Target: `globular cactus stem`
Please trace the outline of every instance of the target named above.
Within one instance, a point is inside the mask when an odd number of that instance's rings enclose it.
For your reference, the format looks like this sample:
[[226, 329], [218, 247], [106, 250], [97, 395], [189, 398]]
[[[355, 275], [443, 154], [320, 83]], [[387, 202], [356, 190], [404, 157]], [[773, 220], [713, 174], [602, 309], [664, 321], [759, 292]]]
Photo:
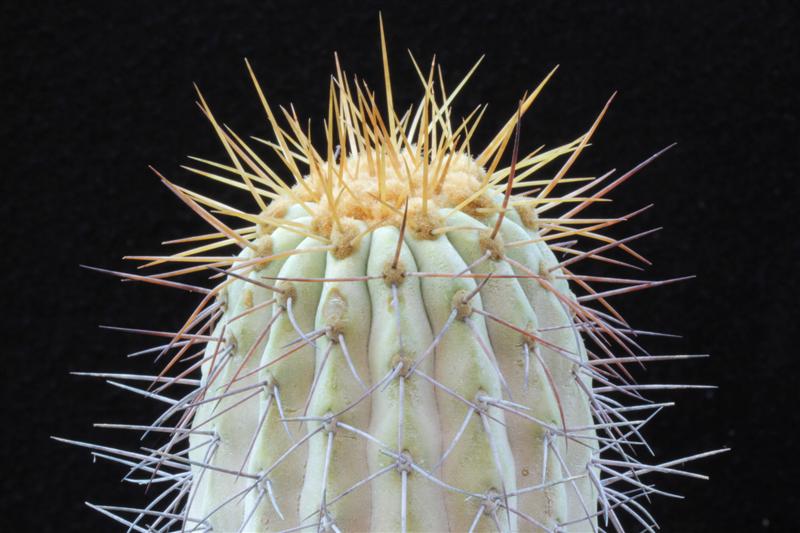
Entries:
[[[603, 118], [607, 105], [587, 132], [565, 146], [520, 153], [520, 121], [552, 74], [520, 102], [518, 109], [483, 150], [473, 154], [469, 142], [483, 113], [477, 110], [460, 123], [451, 123], [451, 102], [464, 83], [450, 94], [420, 71], [424, 95], [417, 108], [401, 116], [395, 114], [384, 47], [387, 112], [382, 116], [372, 94], [357, 82], [351, 87], [339, 68], [331, 89], [324, 150], [318, 153], [294, 111], [284, 111], [282, 127], [247, 64], [276, 138], [268, 142], [296, 183], [290, 187], [281, 171], [271, 169], [242, 138], [218, 123], [201, 95], [201, 106], [231, 159], [229, 164], [200, 160], [209, 168], [188, 170], [249, 192], [258, 209], [251, 214], [163, 180], [168, 187], [215, 229], [214, 233], [188, 239], [194, 248], [164, 257], [138, 257], [152, 265], [178, 263], [178, 269], [150, 276], [115, 274], [204, 295], [200, 304], [168, 342], [148, 351], [167, 363], [157, 376], [98, 374], [129, 390], [167, 404], [166, 411], [144, 431], [168, 435], [160, 448], [130, 452], [89, 444], [94, 454], [131, 467], [127, 480], [168, 487], [144, 509], [91, 505], [136, 531], [621, 531], [625, 521], [651, 532], [657, 525], [644, 505], [647, 496], [661, 492], [640, 477], [653, 472], [687, 474], [674, 465], [715, 452], [654, 465], [640, 462], [640, 450], [648, 450], [640, 429], [667, 404], [646, 402], [643, 390], [678, 386], [636, 385], [628, 368], [633, 364], [691, 356], [651, 356], [638, 345], [637, 332], [613, 309], [609, 297], [666, 283], [576, 274], [572, 268], [586, 259], [629, 265], [607, 255], [617, 250], [643, 261], [627, 243], [643, 234], [617, 241], [600, 231], [632, 217], [591, 219], [578, 216], [645, 164], [606, 184], [609, 175], [591, 179], [566, 177]], [[206, 270], [218, 283], [210, 289], [175, 281], [175, 275]], [[551, 178], [537, 178], [542, 167], [562, 157], [567, 159]], [[149, 389], [118, 384], [119, 377], [151, 381]], [[219, 214], [239, 220], [240, 228], [223, 223]], [[229, 245], [241, 249], [235, 256], [218, 252]], [[510, 166], [499, 164], [510, 151]], [[595, 290], [597, 283], [619, 287]]]

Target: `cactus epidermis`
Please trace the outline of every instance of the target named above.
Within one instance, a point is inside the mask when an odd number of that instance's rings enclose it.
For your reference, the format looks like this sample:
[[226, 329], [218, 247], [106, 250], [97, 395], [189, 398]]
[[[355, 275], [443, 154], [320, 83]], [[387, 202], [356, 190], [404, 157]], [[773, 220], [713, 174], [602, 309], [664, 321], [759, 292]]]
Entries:
[[[587, 259], [631, 266], [607, 255], [616, 251], [642, 261], [626, 240], [604, 236], [601, 231], [631, 217], [590, 219], [578, 215], [640, 169], [643, 164], [607, 184], [606, 178], [571, 178], [566, 175], [597, 129], [606, 107], [585, 134], [562, 147], [520, 152], [520, 121], [552, 73], [526, 98], [484, 150], [473, 154], [469, 142], [483, 113], [479, 108], [459, 123], [451, 123], [451, 101], [464, 84], [449, 94], [420, 72], [424, 95], [418, 106], [400, 117], [394, 112], [385, 53], [387, 113], [380, 114], [374, 95], [357, 82], [351, 88], [339, 69], [331, 88], [324, 149], [318, 153], [294, 111], [284, 111], [282, 127], [247, 64], [275, 136], [268, 143], [285, 165], [285, 172], [271, 169], [243, 139], [218, 123], [201, 95], [200, 104], [232, 161], [224, 164], [199, 159], [208, 168], [188, 170], [247, 191], [257, 206], [253, 214], [164, 181], [167, 186], [214, 228], [214, 233], [186, 240], [194, 248], [165, 257], [142, 257], [150, 266], [177, 263], [178, 269], [151, 276], [116, 274], [204, 295], [200, 304], [168, 343], [151, 350], [167, 363], [148, 389], [124, 387], [167, 404], [167, 411], [144, 430], [168, 435], [165, 444], [145, 454], [86, 444], [101, 456], [132, 467], [134, 482], [168, 487], [144, 509], [91, 506], [138, 531], [282, 531], [308, 529], [334, 531], [622, 531], [624, 520], [649, 530], [656, 526], [641, 500], [658, 489], [639, 478], [652, 472], [676, 473], [675, 464], [715, 452], [655, 465], [639, 462], [639, 450], [648, 449], [640, 430], [665, 404], [648, 403], [635, 383], [628, 365], [687, 356], [649, 356], [635, 340], [637, 334], [609, 303], [610, 296], [667, 283], [578, 275], [572, 266]], [[209, 289], [174, 281], [176, 274], [207, 271], [218, 284]], [[538, 177], [558, 158], [564, 161], [549, 177]], [[232, 245], [241, 251], [230, 256], [218, 251]], [[618, 286], [596, 291], [597, 283]], [[240, 221], [234, 228], [222, 216]], [[499, 163], [510, 152], [510, 165]]]

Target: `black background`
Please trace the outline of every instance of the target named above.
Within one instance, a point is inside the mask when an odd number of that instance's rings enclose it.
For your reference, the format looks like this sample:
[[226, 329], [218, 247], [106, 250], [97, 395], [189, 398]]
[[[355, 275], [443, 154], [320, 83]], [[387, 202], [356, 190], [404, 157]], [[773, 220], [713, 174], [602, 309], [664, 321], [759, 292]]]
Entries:
[[451, 88], [483, 52], [488, 56], [456, 107], [457, 115], [482, 102], [491, 103], [477, 139], [484, 142], [514, 110], [519, 97], [558, 63], [559, 71], [522, 125], [522, 147], [561, 144], [584, 132], [613, 90], [620, 93], [574, 175], [600, 174], [611, 168], [627, 169], [674, 140], [679, 145], [614, 194], [616, 214], [654, 202], [656, 207], [627, 225], [627, 234], [661, 225], [666, 229], [637, 245], [655, 264], [646, 274], [654, 279], [696, 273], [698, 279], [617, 300], [635, 326], [684, 335], [681, 339], [647, 341], [652, 353], [711, 353], [711, 359], [653, 364], [642, 379], [651, 382], [714, 383], [718, 391], [685, 391], [655, 396], [679, 401], [646, 430], [660, 458], [669, 459], [727, 445], [733, 452], [691, 465], [712, 480], [663, 479], [663, 487], [686, 495], [685, 502], [655, 497], [651, 508], [665, 531], [791, 531], [797, 526], [798, 489], [796, 385], [800, 368], [793, 343], [798, 274], [797, 201], [797, 100], [798, 16], [789, 2], [535, 2], [482, 4], [462, 2], [393, 6], [369, 3], [221, 2], [98, 2], [10, 5], [0, 8], [0, 55], [3, 245], [7, 266], [3, 279], [3, 393], [0, 515], [7, 531], [115, 531], [115, 524], [85, 508], [82, 501], [123, 504], [142, 500], [141, 490], [119, 484], [120, 468], [92, 463], [87, 452], [50, 441], [49, 434], [134, 447], [135, 436], [91, 429], [91, 421], [149, 421], [155, 409], [124, 392], [68, 373], [75, 370], [152, 371], [147, 361], [126, 361], [124, 354], [147, 345], [145, 339], [94, 329], [97, 323], [173, 329], [194, 301], [172, 291], [125, 284], [78, 268], [79, 263], [115, 268], [133, 268], [120, 258], [127, 253], [159, 253], [159, 241], [206, 230], [145, 167], [152, 163], [169, 177], [243, 205], [241, 196], [209, 187], [179, 168], [186, 155], [221, 156], [213, 134], [194, 104], [192, 82], [198, 82], [218, 116], [244, 134], [266, 135], [267, 127], [241, 58], [250, 57], [273, 103], [294, 104], [301, 116], [319, 118], [325, 111], [334, 50], [340, 52], [345, 68], [381, 88], [377, 10], [384, 10], [397, 101], [405, 107], [421, 93], [405, 49], [425, 63], [436, 52]]

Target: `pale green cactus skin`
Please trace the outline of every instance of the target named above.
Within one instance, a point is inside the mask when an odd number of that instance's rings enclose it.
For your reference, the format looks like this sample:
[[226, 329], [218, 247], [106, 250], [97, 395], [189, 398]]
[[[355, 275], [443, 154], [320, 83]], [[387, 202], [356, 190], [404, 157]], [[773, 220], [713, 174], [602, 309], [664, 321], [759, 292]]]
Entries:
[[[480, 221], [464, 213], [440, 210], [446, 225], [462, 227], [432, 240], [404, 234], [398, 264], [405, 274], [397, 280], [383, 275], [397, 252], [400, 230], [388, 225], [365, 235], [352, 255], [338, 260], [331, 251], [313, 251], [270, 262], [248, 276], [257, 283], [231, 277], [222, 296], [227, 307], [214, 332], [225, 340], [207, 345], [203, 381], [219, 372], [211, 397], [224, 393], [234, 375], [248, 375], [233, 387], [249, 391], [202, 405], [193, 419], [219, 439], [211, 456], [205, 435], [192, 435], [190, 458], [212, 468], [196, 467], [189, 517], [209, 519], [214, 531], [278, 531], [315, 523], [345, 531], [481, 531], [537, 529], [505, 509], [506, 504], [549, 531], [569, 522], [568, 531], [591, 531], [597, 493], [586, 473], [596, 449], [591, 411], [586, 394], [592, 383], [575, 362], [587, 360], [583, 343], [564, 300], [575, 300], [566, 281], [559, 277], [558, 261], [545, 243], [537, 242], [502, 250], [506, 257], [489, 257], [482, 239], [493, 230], [498, 215]], [[279, 227], [271, 237], [271, 253], [320, 248], [320, 242]], [[499, 227], [498, 243], [537, 239], [537, 230], [525, 226], [515, 212], [509, 212]], [[289, 298], [259, 286], [272, 278], [332, 280], [277, 283]], [[472, 294], [466, 313], [458, 314], [453, 302]], [[514, 401], [509, 410], [496, 407], [498, 401]], [[323, 333], [311, 345], [307, 332]], [[255, 253], [247, 248], [240, 256], [250, 260]], [[237, 479], [228, 471], [250, 473]], [[494, 275], [473, 294], [488, 273]], [[304, 416], [316, 418], [301, 422], [290, 419]], [[537, 344], [524, 330], [544, 340]], [[430, 277], [424, 273], [446, 274], [450, 277]], [[366, 281], [339, 281], [372, 276]], [[481, 314], [484, 310], [505, 324]], [[259, 310], [236, 318], [256, 306]]]

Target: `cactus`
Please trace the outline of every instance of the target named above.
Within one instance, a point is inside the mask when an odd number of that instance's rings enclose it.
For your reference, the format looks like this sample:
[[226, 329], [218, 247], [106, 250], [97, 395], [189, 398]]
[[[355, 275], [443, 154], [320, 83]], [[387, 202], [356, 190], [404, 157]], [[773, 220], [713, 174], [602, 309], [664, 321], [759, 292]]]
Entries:
[[[618, 241], [599, 232], [637, 215], [596, 219], [578, 216], [662, 152], [607, 184], [610, 174], [595, 178], [568, 178], [570, 168], [588, 144], [608, 107], [608, 102], [587, 132], [565, 146], [522, 153], [520, 120], [554, 72], [520, 102], [518, 108], [484, 149], [473, 153], [469, 142], [484, 112], [479, 108], [459, 123], [451, 122], [451, 103], [475, 69], [449, 94], [432, 64], [427, 76], [417, 67], [424, 91], [420, 104], [401, 116], [395, 113], [385, 43], [382, 38], [387, 110], [380, 113], [373, 93], [356, 81], [351, 87], [336, 61], [322, 151], [317, 151], [296, 112], [282, 109], [283, 126], [268, 102], [248, 62], [247, 66], [275, 137], [266, 143], [286, 166], [281, 171], [269, 167], [249, 144], [217, 121], [199, 90], [199, 104], [230, 158], [230, 164], [196, 159], [205, 167], [187, 170], [248, 192], [256, 211], [243, 211], [176, 185], [160, 175], [166, 186], [213, 227], [213, 233], [181, 240], [192, 248], [164, 257], [133, 257], [151, 266], [176, 264], [175, 269], [148, 276], [111, 272], [122, 277], [201, 294], [201, 302], [177, 332], [146, 332], [169, 339], [148, 351], [166, 363], [156, 376], [94, 373], [125, 389], [164, 403], [167, 410], [149, 426], [111, 425], [167, 436], [160, 447], [131, 452], [69, 440], [130, 468], [127, 481], [166, 488], [145, 509], [89, 505], [135, 531], [578, 531], [623, 530], [625, 522], [652, 531], [656, 526], [643, 501], [660, 491], [640, 477], [655, 472], [704, 477], [674, 466], [716, 451], [653, 465], [641, 462], [639, 450], [649, 450], [640, 429], [668, 403], [647, 403], [643, 391], [676, 385], [635, 385], [629, 365], [693, 356], [650, 356], [637, 342], [637, 333], [612, 307], [610, 297], [667, 283], [583, 275], [573, 269], [587, 259], [631, 266], [607, 254], [617, 251], [645, 262], [628, 244], [648, 231]], [[211, 289], [175, 280], [176, 275], [206, 271], [216, 283]], [[564, 160], [551, 177], [540, 178], [543, 167]], [[123, 378], [150, 382], [149, 388], [121, 384]], [[238, 247], [238, 255], [224, 255], [227, 247]]]

